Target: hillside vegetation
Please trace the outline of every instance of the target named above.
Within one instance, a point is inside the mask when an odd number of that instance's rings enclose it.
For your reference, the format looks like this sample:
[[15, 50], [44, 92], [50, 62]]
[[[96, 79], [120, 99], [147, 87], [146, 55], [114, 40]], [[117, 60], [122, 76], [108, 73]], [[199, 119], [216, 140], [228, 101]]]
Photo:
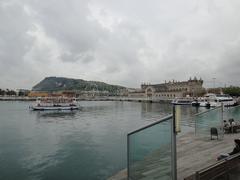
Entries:
[[117, 93], [121, 90], [125, 89], [125, 87], [114, 85], [107, 84], [103, 82], [93, 81], [87, 81], [80, 79], [73, 79], [61, 77], [48, 77], [44, 79], [32, 88], [33, 91], [59, 91], [70, 90], [89, 91], [107, 91], [110, 93]]

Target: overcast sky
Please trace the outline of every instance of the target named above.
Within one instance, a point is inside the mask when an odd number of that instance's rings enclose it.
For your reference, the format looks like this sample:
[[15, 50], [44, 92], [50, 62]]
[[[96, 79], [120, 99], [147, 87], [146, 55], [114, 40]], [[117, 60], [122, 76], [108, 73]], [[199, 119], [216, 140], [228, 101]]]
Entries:
[[30, 88], [46, 76], [57, 76], [102, 81], [113, 84], [117, 84], [129, 87], [139, 87], [142, 82], [161, 83], [165, 80], [186, 80], [190, 77], [199, 76], [206, 82], [204, 86], [213, 86], [213, 78], [216, 78], [216, 85], [240, 85], [240, 0], [234, 0], [131, 0], [123, 0], [119, 1], [113, 0], [0, 0], [0, 88]]

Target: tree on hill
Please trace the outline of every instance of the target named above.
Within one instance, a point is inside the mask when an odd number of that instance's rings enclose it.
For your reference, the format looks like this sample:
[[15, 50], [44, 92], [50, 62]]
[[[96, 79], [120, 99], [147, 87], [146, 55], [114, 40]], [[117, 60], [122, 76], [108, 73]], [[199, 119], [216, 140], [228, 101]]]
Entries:
[[33, 91], [45, 91], [49, 92], [54, 91], [65, 91], [70, 90], [75, 91], [73, 90], [82, 91], [92, 91], [105, 92], [109, 92], [109, 94], [117, 94], [122, 90], [127, 88], [121, 86], [115, 85], [111, 85], [103, 82], [93, 81], [87, 81], [80, 79], [74, 79], [59, 77], [47, 77], [32, 88]]

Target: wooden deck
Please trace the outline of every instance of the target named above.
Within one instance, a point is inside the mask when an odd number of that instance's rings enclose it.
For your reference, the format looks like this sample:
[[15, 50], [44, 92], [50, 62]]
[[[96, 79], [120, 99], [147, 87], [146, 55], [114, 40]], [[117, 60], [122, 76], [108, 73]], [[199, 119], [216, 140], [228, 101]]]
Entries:
[[[240, 138], [240, 133], [236, 134], [228, 134], [224, 135], [224, 139], [222, 140], [210, 140], [210, 136], [209, 135], [209, 139], [204, 139], [196, 137], [195, 136], [193, 132], [190, 132], [186, 134], [179, 137], [177, 137], [177, 166], [178, 180], [183, 180], [183, 178], [188, 176], [203, 168], [215, 163], [216, 163], [216, 159], [219, 154], [222, 153], [226, 153], [231, 152], [234, 146], [234, 139], [239, 138]], [[112, 177], [107, 180], [126, 180], [127, 178], [127, 171], [126, 169]]]

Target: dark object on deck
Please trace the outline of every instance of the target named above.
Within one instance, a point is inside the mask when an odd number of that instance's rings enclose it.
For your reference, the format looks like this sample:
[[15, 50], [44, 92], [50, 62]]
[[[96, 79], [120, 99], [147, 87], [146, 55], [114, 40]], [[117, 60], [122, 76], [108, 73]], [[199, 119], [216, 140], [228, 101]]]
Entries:
[[225, 127], [224, 129], [226, 133], [237, 133], [240, 128], [240, 125], [235, 125], [233, 126]]
[[229, 153], [229, 155], [233, 155], [239, 153], [240, 151], [240, 139], [235, 139], [234, 142], [235, 142], [235, 146], [232, 152]]
[[186, 180], [239, 180], [240, 178], [240, 158], [240, 154], [236, 154], [236, 155], [231, 156], [226, 159], [220, 161], [208, 167], [196, 172], [190, 176], [183, 179]]
[[232, 118], [228, 120], [230, 124], [231, 126], [234, 121], [234, 119]]
[[209, 102], [206, 104], [206, 108], [209, 109], [210, 109], [211, 106]]
[[217, 128], [213, 127], [210, 129], [211, 136], [211, 140], [213, 140], [212, 136], [217, 136], [217, 140], [218, 138], [218, 132]]

